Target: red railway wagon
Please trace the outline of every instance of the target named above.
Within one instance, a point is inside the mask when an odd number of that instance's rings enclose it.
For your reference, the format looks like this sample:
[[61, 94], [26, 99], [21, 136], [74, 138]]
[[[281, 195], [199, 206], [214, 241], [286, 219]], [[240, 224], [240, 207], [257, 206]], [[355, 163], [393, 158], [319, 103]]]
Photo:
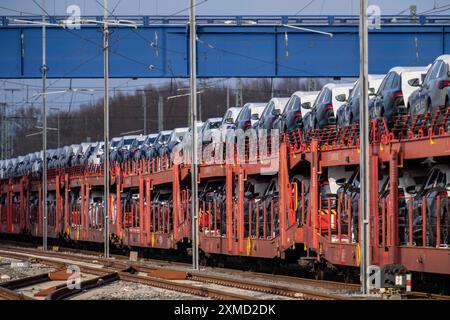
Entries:
[[[260, 201], [246, 200], [245, 189], [249, 179], [260, 176], [265, 166], [260, 157], [254, 165], [246, 152], [244, 162], [200, 163], [199, 168], [200, 183], [219, 178], [224, 180], [224, 201], [201, 200], [199, 241], [202, 252], [208, 256], [226, 256], [285, 259], [294, 252], [296, 258], [310, 261], [319, 274], [328, 265], [354, 269], [360, 265], [359, 226], [359, 210], [361, 203], [344, 195], [335, 202], [323, 198], [320, 188], [322, 172], [333, 167], [358, 166], [360, 157], [358, 127], [350, 126], [340, 131], [331, 127], [302, 137], [299, 129], [283, 136], [278, 147], [273, 149], [268, 157], [278, 160], [278, 168], [271, 176], [277, 178], [277, 190], [271, 197]], [[450, 136], [447, 111], [440, 116], [424, 115], [433, 121], [417, 121], [406, 117], [398, 118], [391, 131], [384, 123], [371, 123], [370, 166], [371, 177], [378, 177], [383, 170], [389, 178], [388, 196], [380, 200], [379, 192], [372, 192], [370, 199], [370, 262], [381, 267], [394, 264], [401, 265], [414, 272], [450, 275], [450, 251], [448, 239], [444, 234], [449, 227], [447, 194], [440, 194], [436, 200], [439, 204], [446, 203], [446, 215], [430, 213], [425, 198], [421, 205], [422, 222], [414, 226], [426, 240], [430, 231], [437, 236], [432, 243], [426, 241], [418, 242], [413, 239], [413, 197], [407, 200], [405, 218], [409, 221], [407, 236], [399, 239], [399, 171], [410, 163], [432, 157], [446, 160], [450, 155]], [[176, 164], [169, 156], [151, 161], [143, 160], [110, 165], [111, 187], [109, 220], [112, 241], [123, 245], [149, 248], [176, 249], [180, 243], [189, 242], [191, 231], [190, 190], [190, 165]], [[92, 202], [92, 193], [102, 191], [102, 167], [72, 167], [49, 172], [49, 190], [55, 200], [48, 205], [49, 237], [64, 237], [80, 241], [103, 242], [103, 201]], [[42, 191], [40, 180], [31, 176], [0, 181], [0, 232], [5, 233], [20, 233], [26, 231], [35, 236], [42, 236]], [[379, 190], [379, 179], [372, 179], [371, 190]], [[161, 200], [161, 194], [170, 195], [170, 200]]]

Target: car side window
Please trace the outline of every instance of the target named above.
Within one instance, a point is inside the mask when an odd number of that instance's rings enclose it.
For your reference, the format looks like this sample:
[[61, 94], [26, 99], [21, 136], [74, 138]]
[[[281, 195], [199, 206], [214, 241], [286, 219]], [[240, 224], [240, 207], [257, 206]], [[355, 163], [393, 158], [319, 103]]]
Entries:
[[271, 113], [274, 108], [274, 103], [273, 101], [264, 109], [264, 113], [261, 115], [261, 119], [266, 117], [271, 114]]
[[241, 121], [242, 120], [250, 118], [251, 114], [250, 113], [250, 108], [247, 106], [242, 110], [237, 118], [237, 122]]
[[439, 170], [438, 173], [438, 175], [436, 181], [436, 186], [439, 187], [445, 187], [446, 183], [446, 175]]
[[430, 80], [436, 79], [437, 78], [439, 73], [440, 73], [440, 70], [442, 65], [442, 61], [437, 61], [436, 65], [430, 77]]
[[294, 97], [293, 106], [293, 110], [297, 111], [300, 110], [301, 105], [300, 100], [297, 96]]
[[396, 73], [394, 73], [392, 79], [391, 85], [390, 88], [393, 89], [400, 89], [400, 76]]
[[349, 98], [353, 98], [357, 96], [359, 96], [360, 92], [359, 80], [358, 83], [353, 87], [351, 91], [350, 96]]
[[437, 75], [439, 70], [441, 61], [439, 60], [432, 65], [427, 74], [424, 81], [426, 83], [436, 78]]
[[292, 110], [293, 102], [295, 98], [295, 96], [292, 96], [289, 100], [286, 106], [285, 111], [289, 111]]
[[315, 105], [323, 103], [330, 100], [331, 96], [331, 91], [327, 88], [323, 88], [316, 100]]
[[448, 72], [448, 67], [447, 62], [446, 64], [443, 60], [439, 69], [439, 71], [437, 75], [438, 78], [441, 78], [445, 76]]
[[437, 171], [435, 170], [433, 170], [430, 175], [425, 185], [425, 188], [426, 190], [432, 188], [434, 184], [434, 182], [436, 179]]
[[385, 87], [385, 91], [386, 89], [388, 90], [392, 88], [393, 86], [394, 79], [396, 74], [395, 72], [391, 72], [389, 78], [388, 77]]

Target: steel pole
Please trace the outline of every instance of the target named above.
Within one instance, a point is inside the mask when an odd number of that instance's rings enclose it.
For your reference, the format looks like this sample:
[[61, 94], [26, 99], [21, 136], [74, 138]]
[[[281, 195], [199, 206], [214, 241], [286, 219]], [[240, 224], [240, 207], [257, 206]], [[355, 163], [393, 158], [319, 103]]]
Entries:
[[[104, 65], [104, 254], [105, 258], [109, 258], [109, 189], [110, 185], [109, 172], [109, 83], [108, 79], [109, 73], [108, 67], [109, 33], [107, 19], [108, 19], [107, 0], [104, 0], [104, 13], [103, 36]], [[120, 202], [120, 198], [116, 200]]]
[[[359, 31], [360, 53], [360, 95], [361, 99], [360, 112], [360, 164], [361, 186], [360, 193], [361, 197], [360, 224], [360, 248], [361, 254], [360, 267], [361, 289], [363, 294], [368, 294], [367, 278], [368, 274], [368, 268], [370, 264], [370, 259], [369, 254], [370, 250], [369, 245], [369, 238], [370, 192], [369, 188], [370, 184], [369, 163], [369, 125], [368, 102], [368, 36], [367, 13], [367, 0], [360, 0], [360, 16]], [[377, 192], [377, 190], [372, 190], [372, 192]], [[372, 176], [372, 179], [377, 178]]]
[[58, 109], [57, 121], [58, 123], [58, 134], [57, 139], [58, 149], [60, 146], [60, 113]]
[[146, 92], [144, 89], [142, 92], [142, 103], [144, 119], [143, 132], [144, 135], [147, 135], [147, 109]]
[[197, 154], [197, 144], [198, 146], [196, 125], [197, 119], [197, 104], [196, 71], [196, 39], [195, 4], [195, 0], [191, 0], [190, 3], [190, 113], [191, 123], [190, 121], [192, 136], [192, 166], [191, 173], [192, 195], [191, 199], [192, 225], [192, 266], [194, 270], [199, 270], [198, 229], [198, 188], [197, 183], [198, 179]]
[[43, 173], [42, 177], [43, 183], [42, 197], [43, 205], [42, 209], [43, 211], [43, 250], [47, 252], [47, 235], [48, 231], [47, 226], [47, 155], [46, 157], [47, 149], [47, 121], [46, 88], [46, 78], [47, 74], [46, 57], [46, 18], [44, 10], [45, 10], [45, 0], [42, 0], [43, 15], [42, 16], [42, 82], [43, 90], [42, 88], [43, 110], [43, 130], [42, 134], [43, 148]]
[[230, 108], [230, 93], [229, 86], [229, 82], [228, 80], [227, 87], [227, 99], [226, 101], [227, 105], [227, 109]]
[[158, 132], [164, 131], [163, 130], [163, 126], [164, 128], [163, 121], [163, 98], [164, 97], [160, 96], [158, 98]]

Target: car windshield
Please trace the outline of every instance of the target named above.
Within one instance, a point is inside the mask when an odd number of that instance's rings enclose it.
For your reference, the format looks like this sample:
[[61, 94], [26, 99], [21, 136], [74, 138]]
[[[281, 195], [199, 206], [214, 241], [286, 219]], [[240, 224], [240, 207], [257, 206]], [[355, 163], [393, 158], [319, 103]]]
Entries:
[[127, 139], [124, 141], [124, 145], [128, 145], [132, 144], [135, 139]]
[[163, 134], [165, 135], [161, 135], [159, 139], [160, 142], [167, 142], [169, 139], [171, 135], [169, 134]]
[[111, 146], [114, 147], [118, 146], [118, 145], [120, 141], [121, 140], [114, 140], [116, 141], [112, 141]]
[[182, 139], [186, 133], [187, 132], [183, 131], [181, 132], [176, 132], [175, 135], [176, 138], [179, 139], [181, 138]]
[[220, 127], [221, 122], [219, 121], [215, 122], [210, 122], [209, 125], [209, 129], [216, 129]]
[[131, 147], [136, 147], [140, 145], [141, 143], [142, 145], [142, 141], [140, 141], [136, 139], [136, 140], [133, 141], [131, 145]]

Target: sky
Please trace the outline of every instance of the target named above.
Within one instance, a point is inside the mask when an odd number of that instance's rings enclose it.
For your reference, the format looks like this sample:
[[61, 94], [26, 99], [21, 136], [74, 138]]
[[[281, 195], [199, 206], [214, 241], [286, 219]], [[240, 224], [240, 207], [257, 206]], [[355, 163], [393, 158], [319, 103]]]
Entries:
[[[197, 8], [197, 15], [322, 15], [358, 14], [359, 8], [359, 0], [221, 0], [197, 0]], [[108, 0], [109, 9], [116, 15], [173, 15], [177, 13], [181, 15], [187, 15], [190, 1], [186, 0]], [[379, 5], [382, 15], [387, 15], [403, 13], [408, 14], [410, 5], [417, 5], [417, 13], [430, 12], [436, 12], [436, 14], [450, 14], [450, 0], [369, 0], [369, 5]], [[11, 80], [7, 83], [0, 79], [0, 102], [5, 101], [10, 104], [20, 105], [23, 101], [27, 101], [27, 90], [23, 84], [28, 84], [28, 100], [40, 90], [40, 80]], [[74, 106], [102, 97], [102, 79], [91, 80], [74, 79], [72, 84], [73, 88], [99, 87], [98, 91], [88, 94], [75, 94], [73, 98], [71, 93], [55, 95], [49, 98], [50, 106], [67, 105], [72, 97]], [[102, 0], [46, 0], [46, 9], [50, 14], [61, 15], [66, 15], [66, 8], [71, 5], [78, 5], [81, 10], [81, 15], [103, 15]], [[42, 0], [0, 0], [0, 15], [16, 15], [41, 14], [40, 8], [35, 2], [42, 5]], [[142, 88], [147, 84], [160, 82], [160, 80], [142, 79], [133, 80], [129, 79], [113, 79], [109, 81], [112, 89], [129, 91]], [[48, 81], [52, 86], [51, 90], [69, 87], [69, 79], [52, 79]], [[21, 91], [12, 91], [8, 89], [21, 89]]]
[[[196, 0], [198, 4], [197, 9], [197, 14], [202, 15], [285, 15], [294, 14], [303, 9], [300, 14], [322, 14], [326, 15], [343, 14], [357, 14], [359, 9], [359, 0], [241, 0]], [[170, 15], [182, 9], [189, 7], [189, 0], [108, 0], [108, 7], [115, 10], [114, 14], [125, 15]], [[417, 5], [417, 12], [420, 13], [435, 8], [447, 5], [450, 1], [444, 0], [369, 0], [369, 5], [373, 4], [379, 6], [383, 15], [390, 14], [397, 14], [406, 9], [413, 4]], [[69, 5], [75, 4], [81, 7], [81, 15], [97, 15], [102, 14], [103, 10], [97, 1], [103, 4], [103, 0], [46, 0], [47, 11], [51, 14], [63, 15]], [[0, 6], [31, 13], [39, 13], [41, 9], [31, 0], [0, 0]], [[0, 8], [0, 15], [13, 13]], [[450, 7], [448, 11], [440, 12], [444, 14], [450, 12]], [[42, 0], [36, 0], [40, 5]], [[185, 10], [184, 14], [189, 13]]]

